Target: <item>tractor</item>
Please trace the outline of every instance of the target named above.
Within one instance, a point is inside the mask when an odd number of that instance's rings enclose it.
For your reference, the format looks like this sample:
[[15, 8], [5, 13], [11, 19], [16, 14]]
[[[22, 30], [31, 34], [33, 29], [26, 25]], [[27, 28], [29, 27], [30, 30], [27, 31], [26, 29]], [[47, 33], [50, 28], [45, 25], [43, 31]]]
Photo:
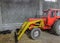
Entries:
[[15, 32], [17, 36], [17, 40], [21, 39], [22, 36], [27, 30], [29, 35], [32, 39], [38, 39], [40, 37], [41, 31], [42, 30], [51, 30], [51, 29], [55, 31], [53, 32], [57, 35], [60, 35], [60, 9], [55, 9], [51, 8], [43, 11], [43, 16], [39, 18], [30, 18], [25, 21], [19, 29], [19, 30]]

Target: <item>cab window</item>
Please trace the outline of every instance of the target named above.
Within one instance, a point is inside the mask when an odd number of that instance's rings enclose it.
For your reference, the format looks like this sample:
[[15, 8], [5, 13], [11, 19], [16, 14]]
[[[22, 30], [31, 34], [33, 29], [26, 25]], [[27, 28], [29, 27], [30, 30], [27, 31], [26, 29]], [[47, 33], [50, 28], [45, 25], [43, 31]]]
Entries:
[[55, 14], [54, 10], [52, 13], [51, 11], [51, 17], [54, 17], [54, 12]]
[[60, 16], [60, 12], [58, 11], [56, 15], [59, 16]]

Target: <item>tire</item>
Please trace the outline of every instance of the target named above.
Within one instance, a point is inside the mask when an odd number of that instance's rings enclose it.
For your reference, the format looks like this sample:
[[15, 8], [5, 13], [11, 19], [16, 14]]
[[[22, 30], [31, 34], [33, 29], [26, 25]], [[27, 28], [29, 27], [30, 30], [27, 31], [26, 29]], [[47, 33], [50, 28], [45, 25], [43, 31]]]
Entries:
[[55, 34], [59, 36], [60, 34], [60, 20], [59, 20], [54, 24], [53, 29]]
[[30, 36], [33, 40], [34, 38], [34, 40], [39, 38], [40, 36], [41, 30], [38, 28], [34, 28], [32, 31], [31, 29]]

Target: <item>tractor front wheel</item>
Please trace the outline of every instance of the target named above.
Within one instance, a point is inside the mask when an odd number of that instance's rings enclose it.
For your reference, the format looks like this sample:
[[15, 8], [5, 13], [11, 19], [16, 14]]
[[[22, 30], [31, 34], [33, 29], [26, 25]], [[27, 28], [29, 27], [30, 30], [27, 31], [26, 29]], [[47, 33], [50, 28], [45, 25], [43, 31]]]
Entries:
[[60, 35], [60, 20], [59, 20], [54, 24], [53, 29], [54, 30], [56, 35]]
[[39, 28], [36, 28], [32, 29], [30, 33], [30, 37], [35, 40], [36, 38], [37, 40], [40, 36], [41, 30]]

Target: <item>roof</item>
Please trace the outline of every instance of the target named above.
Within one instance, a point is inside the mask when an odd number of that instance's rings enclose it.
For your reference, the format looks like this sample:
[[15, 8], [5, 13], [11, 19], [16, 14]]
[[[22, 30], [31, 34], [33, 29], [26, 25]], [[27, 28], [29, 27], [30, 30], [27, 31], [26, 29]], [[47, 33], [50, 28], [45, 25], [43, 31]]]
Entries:
[[60, 11], [60, 9], [51, 8], [43, 11], [46, 12], [50, 10], [59, 11]]
[[50, 10], [53, 10], [60, 11], [60, 9], [50, 8]]

